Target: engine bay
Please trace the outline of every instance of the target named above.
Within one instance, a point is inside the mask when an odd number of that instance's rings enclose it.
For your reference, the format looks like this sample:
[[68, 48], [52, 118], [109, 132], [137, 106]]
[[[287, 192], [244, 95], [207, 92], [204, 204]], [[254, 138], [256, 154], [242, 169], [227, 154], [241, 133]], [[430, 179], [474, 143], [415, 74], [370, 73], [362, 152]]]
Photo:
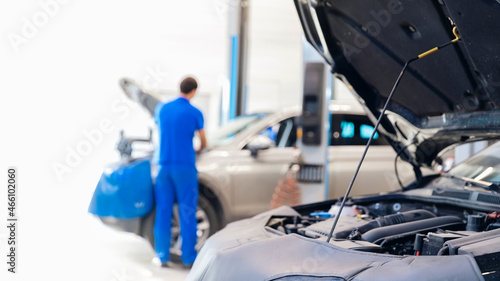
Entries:
[[[351, 204], [345, 206], [331, 239], [329, 243], [342, 248], [357, 251], [405, 256], [412, 255], [416, 256], [435, 255], [472, 255], [477, 262], [486, 280], [500, 280], [500, 212], [484, 212], [461, 208], [449, 205], [426, 204], [413, 201], [407, 202], [386, 201], [366, 204]], [[313, 239], [326, 241], [332, 226], [338, 206], [332, 204], [330, 209], [325, 208], [305, 213], [300, 216], [274, 216], [268, 221], [266, 228], [282, 235], [299, 235]]]

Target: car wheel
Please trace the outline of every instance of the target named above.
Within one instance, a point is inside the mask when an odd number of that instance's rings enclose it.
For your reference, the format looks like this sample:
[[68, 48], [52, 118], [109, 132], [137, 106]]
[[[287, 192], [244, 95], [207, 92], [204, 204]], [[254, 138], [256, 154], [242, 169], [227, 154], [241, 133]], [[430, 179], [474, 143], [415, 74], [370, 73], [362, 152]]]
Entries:
[[[201, 194], [199, 195], [198, 206], [196, 216], [198, 223], [198, 227], [197, 234], [198, 240], [195, 248], [199, 251], [199, 250], [205, 241], [213, 234], [220, 229], [220, 225], [216, 210], [215, 209], [207, 198]], [[182, 252], [181, 251], [182, 239], [180, 236], [180, 231], [178, 210], [179, 209], [175, 208], [174, 213], [172, 220], [172, 224], [170, 256], [170, 260], [174, 262], [181, 262], [180, 256]]]

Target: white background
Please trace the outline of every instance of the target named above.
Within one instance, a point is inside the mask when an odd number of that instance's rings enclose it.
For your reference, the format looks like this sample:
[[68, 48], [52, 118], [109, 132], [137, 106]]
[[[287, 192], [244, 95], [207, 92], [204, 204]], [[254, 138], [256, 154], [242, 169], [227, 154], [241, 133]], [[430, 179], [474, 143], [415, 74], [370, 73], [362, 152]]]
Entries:
[[[207, 122], [212, 127], [218, 124], [218, 106], [222, 81], [228, 74], [229, 44], [227, 26], [227, 7], [233, 3], [229, 0], [145, 1], [0, 1], [0, 130], [0, 176], [2, 180], [0, 196], [0, 221], [7, 222], [6, 189], [7, 166], [18, 167], [18, 265], [19, 275], [6, 274], [7, 228], [0, 222], [0, 280], [111, 280], [119, 280], [114, 273], [121, 270], [120, 263], [126, 261], [118, 259], [115, 268], [107, 268], [99, 262], [114, 258], [95, 246], [121, 242], [108, 240], [109, 231], [87, 214], [88, 203], [104, 166], [118, 158], [114, 149], [120, 129], [125, 129], [128, 134], [145, 136], [152, 123], [147, 113], [125, 99], [118, 85], [118, 80], [124, 76], [147, 84], [153, 89], [161, 89], [175, 93], [180, 79], [187, 74], [194, 74], [200, 82], [200, 91], [205, 97], [211, 112]], [[250, 17], [256, 24], [250, 26], [250, 39], [264, 44], [251, 43], [249, 65], [249, 111], [256, 111], [297, 104], [299, 100], [301, 69], [301, 32], [292, 1], [276, 1], [268, 8], [264, 0], [256, 1]], [[133, 249], [123, 255], [134, 256]], [[272, 98], [262, 103], [261, 96]]]

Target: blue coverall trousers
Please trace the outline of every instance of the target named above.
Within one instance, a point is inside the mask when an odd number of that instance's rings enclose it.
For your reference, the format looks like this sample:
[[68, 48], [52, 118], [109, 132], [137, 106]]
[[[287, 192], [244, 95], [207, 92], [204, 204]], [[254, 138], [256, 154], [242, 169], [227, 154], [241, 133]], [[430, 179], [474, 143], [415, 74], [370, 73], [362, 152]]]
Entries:
[[195, 248], [197, 241], [197, 222], [196, 215], [198, 200], [198, 186], [197, 171], [195, 167], [185, 166], [164, 166], [159, 166], [155, 186], [156, 214], [154, 227], [155, 247], [156, 254], [162, 263], [169, 261], [170, 248], [171, 244], [171, 224], [174, 202], [178, 204], [180, 224], [180, 233], [182, 240], [181, 249], [182, 253], [181, 257], [184, 264], [192, 264], [196, 258], [197, 252]]

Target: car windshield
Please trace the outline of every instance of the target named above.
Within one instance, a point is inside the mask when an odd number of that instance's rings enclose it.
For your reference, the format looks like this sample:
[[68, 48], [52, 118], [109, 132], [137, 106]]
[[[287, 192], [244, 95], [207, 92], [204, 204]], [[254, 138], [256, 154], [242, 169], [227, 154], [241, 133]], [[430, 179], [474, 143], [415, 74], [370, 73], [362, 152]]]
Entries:
[[243, 131], [247, 128], [260, 120], [268, 114], [258, 113], [260, 114], [255, 114], [239, 116], [234, 119], [230, 120], [229, 122], [213, 131], [207, 133], [207, 142], [211, 147], [223, 145], [231, 142], [234, 137], [238, 134]]
[[500, 184], [500, 142], [498, 142], [483, 150], [450, 170], [447, 174], [451, 174], [452, 176], [461, 177], [477, 181], [482, 181], [496, 184]]

